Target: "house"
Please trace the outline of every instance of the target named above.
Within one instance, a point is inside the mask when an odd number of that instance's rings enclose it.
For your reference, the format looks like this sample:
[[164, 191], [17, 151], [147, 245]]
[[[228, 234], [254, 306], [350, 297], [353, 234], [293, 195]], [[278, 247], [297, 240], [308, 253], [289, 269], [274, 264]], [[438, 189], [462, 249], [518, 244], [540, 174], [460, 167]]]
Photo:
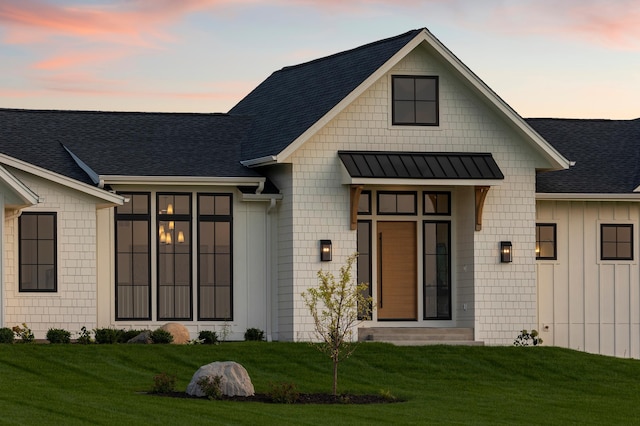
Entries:
[[357, 279], [368, 283], [376, 307], [372, 320], [362, 323], [361, 338], [377, 338], [409, 331], [463, 332], [466, 340], [493, 345], [511, 344], [521, 329], [539, 329], [546, 343], [604, 354], [640, 358], [640, 297], [635, 235], [638, 227], [636, 153], [640, 122], [523, 119], [426, 29], [419, 29], [330, 56], [276, 71], [226, 114], [182, 114], [22, 110], [0, 109], [0, 175], [4, 208], [0, 316], [3, 327], [26, 322], [41, 339], [50, 326], [75, 331], [82, 327], [153, 328], [167, 322], [182, 322], [194, 336], [202, 329], [226, 330], [238, 340], [249, 326], [263, 329], [270, 340], [311, 340], [313, 325], [300, 293], [317, 283], [318, 269], [338, 270], [347, 256], [358, 251]]

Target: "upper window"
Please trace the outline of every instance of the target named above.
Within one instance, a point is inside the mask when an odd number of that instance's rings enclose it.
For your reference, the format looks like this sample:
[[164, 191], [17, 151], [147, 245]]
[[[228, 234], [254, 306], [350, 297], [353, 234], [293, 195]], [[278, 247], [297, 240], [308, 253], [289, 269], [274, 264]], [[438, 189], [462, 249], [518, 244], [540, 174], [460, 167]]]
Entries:
[[358, 214], [365, 215], [370, 215], [371, 213], [371, 191], [362, 191], [359, 198], [358, 207]]
[[434, 76], [393, 76], [392, 79], [393, 104], [392, 111], [393, 118], [392, 123], [395, 125], [424, 125], [437, 126], [439, 123], [438, 100], [438, 77]]
[[614, 224], [601, 224], [601, 260], [633, 260], [633, 225], [629, 224], [622, 224], [618, 225]]
[[57, 244], [56, 213], [23, 212], [19, 219], [19, 292], [57, 292], [57, 261], [56, 248]]
[[556, 248], [556, 224], [536, 224], [536, 259], [547, 260], [553, 260], [557, 259]]

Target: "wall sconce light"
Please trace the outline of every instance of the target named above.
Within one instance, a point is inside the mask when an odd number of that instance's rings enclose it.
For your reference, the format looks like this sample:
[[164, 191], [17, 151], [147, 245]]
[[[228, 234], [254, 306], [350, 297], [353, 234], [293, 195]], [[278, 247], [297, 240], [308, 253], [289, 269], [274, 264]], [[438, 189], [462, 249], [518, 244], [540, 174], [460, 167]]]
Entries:
[[504, 241], [500, 242], [500, 255], [501, 263], [508, 263], [512, 262], [512, 243], [509, 241]]
[[332, 259], [332, 244], [331, 240], [320, 240], [320, 260], [323, 261], [331, 261]]

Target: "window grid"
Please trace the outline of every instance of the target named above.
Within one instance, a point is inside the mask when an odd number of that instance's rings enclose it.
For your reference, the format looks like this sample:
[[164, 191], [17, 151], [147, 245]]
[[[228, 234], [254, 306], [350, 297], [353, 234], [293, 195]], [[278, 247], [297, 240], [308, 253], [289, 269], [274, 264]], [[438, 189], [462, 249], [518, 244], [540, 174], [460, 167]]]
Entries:
[[633, 224], [601, 224], [601, 260], [633, 260]]
[[439, 125], [438, 76], [392, 76], [392, 124], [397, 125], [410, 125], [433, 126]]
[[151, 230], [150, 193], [119, 193], [130, 201], [121, 206], [117, 206], [115, 212], [116, 230], [115, 235], [116, 257], [115, 263], [116, 281], [115, 292], [116, 308], [116, 320], [151, 320], [151, 291], [150, 234]]
[[57, 214], [53, 212], [23, 212], [19, 219], [19, 292], [57, 292]]
[[557, 260], [557, 243], [556, 224], [552, 223], [540, 223], [536, 225], [536, 259], [541, 260]]

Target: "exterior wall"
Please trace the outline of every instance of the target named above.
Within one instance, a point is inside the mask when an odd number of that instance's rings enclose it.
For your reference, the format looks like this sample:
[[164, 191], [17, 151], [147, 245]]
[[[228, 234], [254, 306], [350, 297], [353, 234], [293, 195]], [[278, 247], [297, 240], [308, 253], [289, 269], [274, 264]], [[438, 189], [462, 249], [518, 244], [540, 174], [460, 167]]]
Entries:
[[[539, 293], [539, 330], [545, 345], [554, 345], [594, 353], [622, 357], [640, 358], [640, 273], [637, 259], [638, 247], [638, 232], [640, 221], [640, 204], [628, 202], [537, 201], [537, 222], [542, 223], [555, 223], [557, 234], [557, 260], [537, 260], [537, 277]], [[634, 225], [634, 261], [600, 261], [600, 223], [629, 223]]]
[[[192, 338], [196, 338], [200, 330], [215, 330], [220, 337], [224, 332], [229, 340], [243, 340], [246, 329], [256, 327], [270, 334], [272, 326], [269, 316], [271, 311], [269, 290], [270, 280], [268, 265], [271, 261], [270, 243], [268, 239], [271, 217], [278, 215], [275, 210], [267, 215], [268, 201], [242, 201], [240, 192], [233, 187], [199, 187], [159, 186], [155, 185], [151, 188], [139, 186], [131, 187], [116, 187], [119, 192], [147, 192], [151, 193], [151, 291], [151, 302], [152, 320], [115, 321], [115, 267], [113, 239], [114, 209], [109, 209], [109, 215], [99, 215], [99, 245], [98, 250], [101, 255], [99, 285], [98, 291], [100, 310], [98, 326], [137, 329], [155, 329], [170, 321], [157, 320], [157, 306], [156, 243], [157, 233], [155, 209], [157, 192], [192, 193], [192, 263], [193, 279], [192, 283], [193, 321], [178, 321], [189, 329]], [[196, 310], [198, 305], [196, 245], [197, 225], [197, 193], [233, 193], [233, 319], [228, 321], [197, 321]]]
[[16, 170], [11, 170], [14, 175], [45, 201], [23, 211], [57, 212], [57, 292], [49, 293], [19, 292], [18, 275], [18, 216], [13, 216], [6, 219], [4, 225], [5, 287], [4, 291], [5, 309], [3, 323], [8, 327], [26, 323], [32, 330], [37, 339], [44, 339], [49, 328], [62, 328], [71, 332], [72, 336], [84, 326], [89, 330], [96, 326], [96, 200], [91, 197]]
[[[454, 228], [465, 231], [455, 237], [457, 259], [452, 266], [458, 292], [454, 297], [454, 316], [458, 316], [463, 324], [473, 324], [477, 339], [489, 344], [510, 344], [521, 328], [530, 328], [537, 323], [536, 302], [535, 259], [526, 254], [533, 251], [535, 240], [535, 166], [543, 160], [525, 143], [519, 139], [507, 124], [490, 110], [465, 86], [449, 74], [448, 69], [421, 47], [410, 54], [396, 66], [394, 70], [380, 79], [291, 156], [292, 186], [287, 198], [291, 198], [292, 232], [294, 339], [309, 339], [314, 328], [300, 294], [316, 282], [316, 273], [321, 267], [337, 273], [345, 258], [356, 250], [356, 232], [349, 229], [349, 188], [341, 183], [341, 166], [336, 154], [338, 150], [465, 152], [491, 152], [506, 177], [502, 184], [491, 189], [485, 203], [482, 231], [472, 232], [474, 211], [473, 188], [458, 191], [461, 211], [456, 214]], [[440, 75], [440, 127], [391, 127], [390, 84], [391, 74]], [[498, 246], [501, 240], [513, 241], [515, 255], [513, 264], [499, 264]], [[319, 260], [319, 239], [333, 240], [333, 262], [322, 264]], [[467, 310], [463, 311], [462, 301], [467, 304]]]

